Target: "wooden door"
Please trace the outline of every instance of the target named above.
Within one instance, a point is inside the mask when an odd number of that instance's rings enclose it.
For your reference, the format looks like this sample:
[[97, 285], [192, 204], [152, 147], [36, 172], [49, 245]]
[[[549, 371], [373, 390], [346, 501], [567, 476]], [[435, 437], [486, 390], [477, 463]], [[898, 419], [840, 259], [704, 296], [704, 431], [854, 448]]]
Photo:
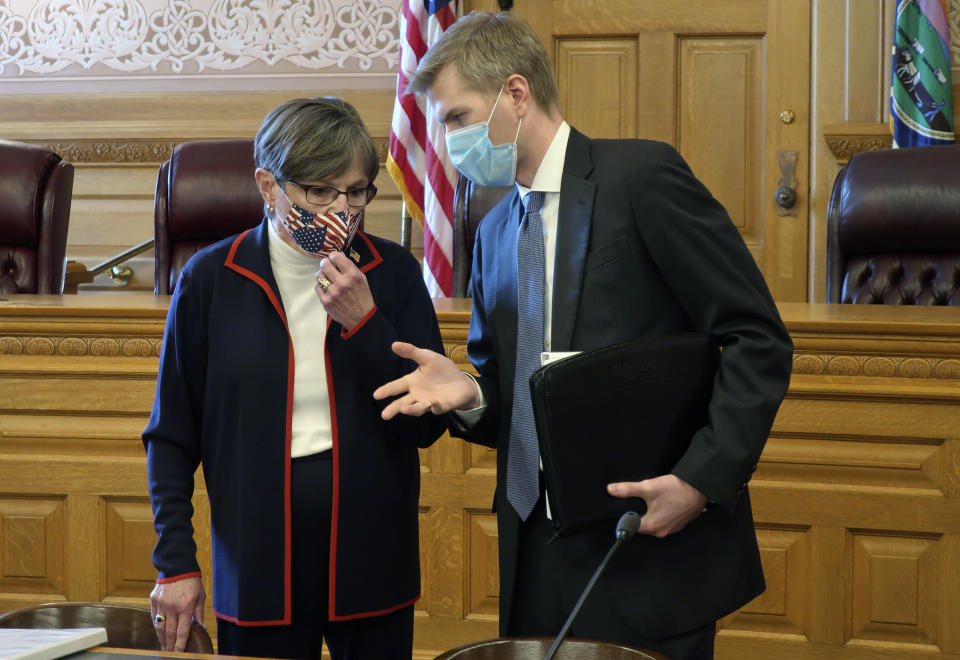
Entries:
[[[807, 253], [810, 13], [810, 0], [556, 0], [552, 2], [516, 0], [513, 12], [533, 24], [553, 57], [563, 114], [569, 123], [591, 137], [636, 137], [663, 140], [676, 146], [698, 176], [726, 208], [759, 264], [777, 301], [805, 301], [807, 294]], [[784, 213], [773, 200], [781, 179], [780, 152], [795, 152], [794, 182], [797, 202]]]

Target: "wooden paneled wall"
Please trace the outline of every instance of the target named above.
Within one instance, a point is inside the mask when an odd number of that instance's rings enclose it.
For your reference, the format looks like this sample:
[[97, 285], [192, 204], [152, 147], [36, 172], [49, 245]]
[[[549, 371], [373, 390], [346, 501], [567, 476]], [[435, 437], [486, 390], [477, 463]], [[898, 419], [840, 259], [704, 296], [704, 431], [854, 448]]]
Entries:
[[[839, 164], [834, 154], [884, 146], [890, 84], [889, 58], [895, 0], [805, 0], [801, 3], [778, 0], [702, 0], [646, 2], [642, 8], [630, 0], [599, 0], [593, 3], [560, 0], [550, 3], [516, 2], [515, 11], [536, 23], [554, 58], [564, 111], [576, 125], [597, 137], [647, 137], [676, 143], [710, 187], [727, 206], [756, 256], [764, 243], [783, 245], [766, 273], [791, 270], [806, 262], [806, 299], [820, 301], [825, 297], [826, 207]], [[28, 95], [9, 82], [0, 98], [0, 134], [1, 138], [48, 144], [63, 152], [77, 166], [68, 255], [90, 266], [152, 236], [152, 209], [157, 167], [177, 141], [252, 136], [266, 112], [284, 99], [299, 95], [338, 94], [356, 104], [382, 150], [386, 148], [394, 91], [361, 89], [246, 92]], [[762, 152], [763, 135], [776, 129], [802, 135], [802, 161], [801, 223], [778, 218], [764, 231], [762, 220], [778, 175], [774, 156]], [[381, 193], [368, 211], [371, 232], [399, 241], [401, 197], [385, 172], [376, 180]], [[134, 260], [134, 279], [129, 288], [152, 290], [152, 255]], [[494, 0], [466, 0], [465, 9], [497, 10]], [[960, 119], [960, 63], [954, 67], [955, 111]], [[792, 108], [797, 118], [790, 126], [779, 126], [778, 112]], [[415, 254], [422, 255], [422, 234], [414, 224], [412, 239]], [[947, 0], [955, 26], [960, 15], [960, 0]], [[807, 37], [774, 57], [785, 41], [795, 41], [801, 32]], [[104, 276], [95, 281], [101, 289], [115, 286]]]
[[[960, 657], [960, 451], [960, 316], [953, 308], [935, 308], [785, 304], [780, 309], [795, 341], [794, 375], [751, 487], [768, 589], [761, 597], [720, 622], [717, 658], [899, 659]], [[18, 297], [0, 301], [0, 611], [45, 601], [72, 600], [145, 603], [155, 576], [149, 557], [154, 541], [140, 436], [151, 405], [167, 300], [137, 293], [98, 296]], [[496, 517], [490, 512], [495, 479], [494, 452], [445, 437], [422, 454], [421, 520], [423, 595], [416, 608], [416, 658], [428, 658], [463, 643], [496, 636], [498, 598]], [[465, 300], [436, 302], [447, 354], [464, 366], [469, 305]], [[199, 475], [195, 519], [203, 574], [210, 576], [208, 507]]]

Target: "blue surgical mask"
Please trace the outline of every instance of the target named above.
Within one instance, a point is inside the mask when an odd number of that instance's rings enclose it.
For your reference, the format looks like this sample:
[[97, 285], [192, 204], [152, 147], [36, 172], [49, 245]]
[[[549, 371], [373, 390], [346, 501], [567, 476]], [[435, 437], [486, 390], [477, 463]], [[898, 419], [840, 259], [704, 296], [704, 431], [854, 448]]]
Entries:
[[514, 142], [495, 146], [489, 140], [489, 124], [503, 91], [502, 87], [487, 121], [478, 123], [446, 133], [446, 145], [448, 154], [453, 165], [473, 182], [481, 186], [503, 186], [512, 185], [516, 179], [517, 159], [517, 139], [522, 121], [522, 117], [518, 125]]

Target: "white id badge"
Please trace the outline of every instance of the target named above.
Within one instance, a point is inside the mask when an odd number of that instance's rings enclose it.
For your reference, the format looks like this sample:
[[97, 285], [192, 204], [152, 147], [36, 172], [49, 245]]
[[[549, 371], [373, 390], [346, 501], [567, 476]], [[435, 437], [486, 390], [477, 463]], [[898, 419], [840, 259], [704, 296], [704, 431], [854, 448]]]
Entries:
[[567, 358], [579, 354], [581, 351], [543, 351], [540, 355], [540, 365], [543, 366], [551, 362]]

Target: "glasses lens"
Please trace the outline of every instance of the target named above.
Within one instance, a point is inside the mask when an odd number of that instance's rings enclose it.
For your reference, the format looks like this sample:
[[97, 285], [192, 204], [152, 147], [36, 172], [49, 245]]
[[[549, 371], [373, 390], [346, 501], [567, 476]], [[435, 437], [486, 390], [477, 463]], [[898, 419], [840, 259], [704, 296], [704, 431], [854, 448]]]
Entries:
[[338, 195], [338, 191], [336, 189], [328, 187], [313, 186], [306, 189], [306, 193], [307, 199], [311, 204], [324, 205], [332, 203]]
[[353, 206], [364, 206], [371, 201], [376, 191], [376, 189], [371, 186], [366, 188], [347, 190], [347, 195], [348, 203]]

